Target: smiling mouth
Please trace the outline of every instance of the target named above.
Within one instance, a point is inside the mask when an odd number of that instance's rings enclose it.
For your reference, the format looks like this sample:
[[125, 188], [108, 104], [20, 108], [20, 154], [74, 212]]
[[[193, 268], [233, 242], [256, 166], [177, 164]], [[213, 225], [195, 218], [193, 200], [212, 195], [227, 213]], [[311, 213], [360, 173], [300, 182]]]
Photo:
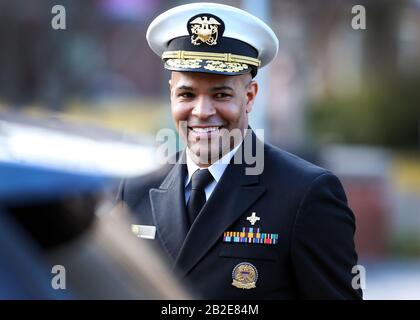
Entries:
[[223, 126], [211, 126], [207, 127], [188, 127], [188, 129], [196, 133], [210, 133], [219, 131], [222, 127]]

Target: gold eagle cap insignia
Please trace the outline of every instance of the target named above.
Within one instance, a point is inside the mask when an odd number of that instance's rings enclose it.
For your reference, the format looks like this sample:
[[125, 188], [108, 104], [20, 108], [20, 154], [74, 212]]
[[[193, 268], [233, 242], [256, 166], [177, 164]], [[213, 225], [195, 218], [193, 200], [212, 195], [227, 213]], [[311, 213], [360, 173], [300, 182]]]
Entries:
[[219, 33], [219, 26], [222, 24], [212, 17], [202, 16], [196, 18], [188, 24], [192, 25], [191, 26], [191, 43], [194, 45], [200, 45], [201, 43], [205, 43], [209, 45], [216, 45]]

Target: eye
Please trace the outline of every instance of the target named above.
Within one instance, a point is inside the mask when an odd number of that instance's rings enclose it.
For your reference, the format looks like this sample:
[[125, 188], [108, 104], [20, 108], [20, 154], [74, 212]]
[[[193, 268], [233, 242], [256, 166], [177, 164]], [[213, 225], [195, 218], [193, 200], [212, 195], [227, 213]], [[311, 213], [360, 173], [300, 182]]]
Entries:
[[231, 97], [231, 95], [226, 93], [220, 92], [218, 93], [216, 93], [215, 96], [216, 99], [226, 99]]
[[190, 92], [182, 92], [178, 94], [179, 99], [180, 98], [189, 99], [194, 98], [194, 94]]

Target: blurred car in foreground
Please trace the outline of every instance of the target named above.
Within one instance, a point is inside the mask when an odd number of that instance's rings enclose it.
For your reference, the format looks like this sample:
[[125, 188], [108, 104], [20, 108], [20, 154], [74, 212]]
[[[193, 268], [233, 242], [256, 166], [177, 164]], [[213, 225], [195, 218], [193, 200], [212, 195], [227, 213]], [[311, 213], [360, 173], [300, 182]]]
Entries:
[[191, 297], [175, 278], [170, 269], [148, 244], [138, 239], [132, 231], [129, 215], [122, 204], [115, 205], [112, 198], [121, 177], [146, 174], [157, 168], [154, 161], [154, 148], [145, 144], [122, 142], [106, 132], [90, 131], [67, 123], [33, 120], [26, 117], [7, 114], [0, 116], [0, 299], [187, 299]]

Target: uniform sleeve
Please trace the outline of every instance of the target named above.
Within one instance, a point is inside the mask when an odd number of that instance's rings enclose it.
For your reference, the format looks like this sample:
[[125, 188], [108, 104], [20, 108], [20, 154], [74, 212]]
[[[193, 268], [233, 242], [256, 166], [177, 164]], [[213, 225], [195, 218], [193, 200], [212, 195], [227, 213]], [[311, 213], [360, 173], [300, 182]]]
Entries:
[[354, 244], [355, 218], [347, 203], [346, 195], [340, 182], [334, 174], [324, 173], [316, 178], [309, 187], [301, 202], [295, 221], [291, 246], [292, 263], [296, 278], [299, 296], [304, 299], [362, 299], [362, 291], [353, 289], [352, 284], [352, 278], [356, 275], [351, 272], [353, 267], [357, 264], [357, 255]]

